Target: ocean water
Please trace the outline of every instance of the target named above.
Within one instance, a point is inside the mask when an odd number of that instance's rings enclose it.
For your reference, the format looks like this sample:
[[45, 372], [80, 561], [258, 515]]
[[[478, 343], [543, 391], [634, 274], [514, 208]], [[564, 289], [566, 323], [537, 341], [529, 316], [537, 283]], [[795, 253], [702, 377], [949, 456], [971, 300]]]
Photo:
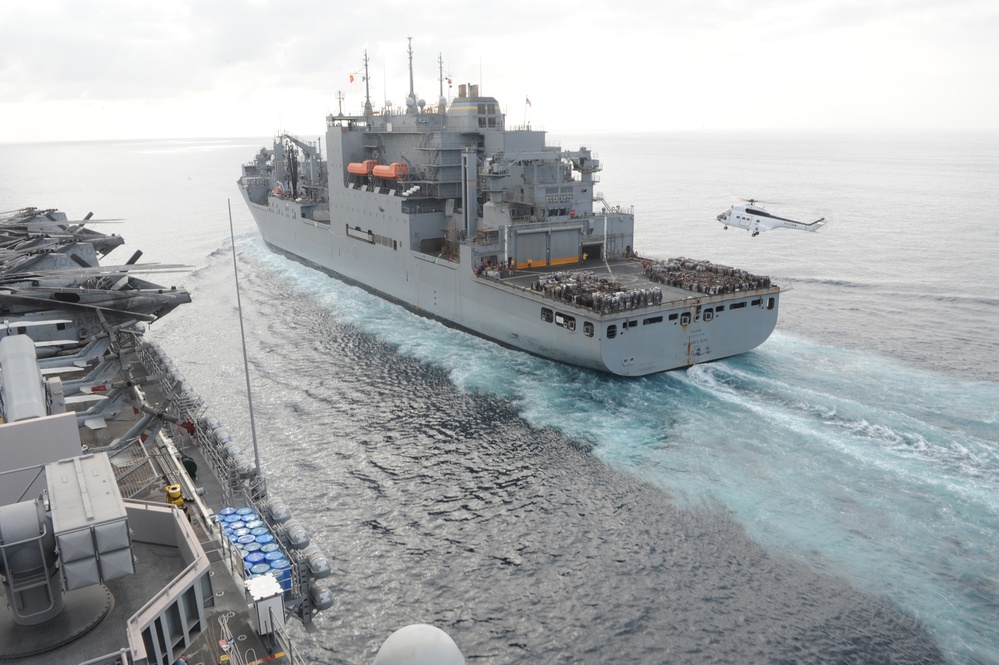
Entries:
[[[999, 135], [692, 134], [551, 136], [565, 147], [591, 146], [605, 166], [598, 189], [611, 204], [635, 205], [639, 230], [635, 248], [645, 255], [699, 257], [768, 275], [785, 288], [777, 332], [756, 351], [725, 361], [635, 380], [613, 378], [520, 354], [423, 318], [268, 252], [234, 189], [239, 168], [267, 139], [0, 145], [0, 210], [32, 205], [128, 220], [105, 229], [127, 237], [120, 261], [141, 247], [146, 261], [188, 266], [156, 281], [186, 285], [195, 300], [151, 328], [221, 421], [249, 442], [226, 201], [231, 198], [261, 457], [272, 491], [286, 499], [333, 561], [336, 606], [318, 618], [319, 634], [296, 636], [305, 655], [315, 662], [369, 663], [385, 636], [407, 623], [433, 622], [453, 636], [470, 662], [790, 663], [999, 663], [999, 295]], [[828, 218], [819, 233], [725, 231], [713, 218], [742, 196], [769, 201], [770, 210], [795, 218]]]

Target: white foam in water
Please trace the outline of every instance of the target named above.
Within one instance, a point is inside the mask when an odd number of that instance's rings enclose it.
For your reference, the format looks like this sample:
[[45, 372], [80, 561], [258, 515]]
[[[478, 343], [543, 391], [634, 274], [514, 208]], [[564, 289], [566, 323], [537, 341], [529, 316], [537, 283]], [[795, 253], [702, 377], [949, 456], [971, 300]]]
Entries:
[[724, 509], [744, 524], [750, 535], [767, 546], [800, 557], [821, 571], [848, 576], [859, 588], [887, 596], [925, 624], [951, 655], [974, 653], [999, 662], [995, 628], [983, 627], [982, 619], [999, 600], [999, 550], [995, 536], [999, 529], [999, 430], [996, 426], [999, 386], [924, 373], [872, 353], [827, 347], [778, 332], [762, 347], [751, 354], [678, 372], [631, 380], [613, 378], [529, 356], [417, 316], [382, 299], [270, 253], [258, 239], [241, 240], [242, 251], [324, 305], [338, 321], [349, 323], [397, 348], [400, 353], [440, 367], [463, 391], [488, 393], [511, 400], [525, 420], [538, 427], [552, 427], [593, 446], [594, 453], [616, 468], [644, 478], [688, 503]]

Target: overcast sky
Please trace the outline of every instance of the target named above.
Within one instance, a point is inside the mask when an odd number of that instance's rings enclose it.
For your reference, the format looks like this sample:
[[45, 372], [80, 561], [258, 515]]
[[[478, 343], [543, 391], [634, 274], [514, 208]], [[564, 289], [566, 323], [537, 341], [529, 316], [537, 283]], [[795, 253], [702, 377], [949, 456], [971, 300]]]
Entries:
[[368, 50], [373, 102], [401, 104], [408, 92], [407, 37], [413, 37], [416, 93], [430, 104], [438, 100], [438, 54], [454, 82], [480, 82], [482, 93], [496, 97], [508, 114], [508, 125], [525, 123], [552, 131], [916, 129], [999, 129], [999, 1], [987, 0], [628, 0], [553, 2], [519, 0], [403, 1], [202, 0], [2, 0], [0, 10], [0, 142], [137, 138], [267, 136], [280, 129], [311, 135], [324, 132], [323, 116], [338, 109], [337, 92], [344, 92], [344, 112], [358, 112], [363, 101], [362, 54]]

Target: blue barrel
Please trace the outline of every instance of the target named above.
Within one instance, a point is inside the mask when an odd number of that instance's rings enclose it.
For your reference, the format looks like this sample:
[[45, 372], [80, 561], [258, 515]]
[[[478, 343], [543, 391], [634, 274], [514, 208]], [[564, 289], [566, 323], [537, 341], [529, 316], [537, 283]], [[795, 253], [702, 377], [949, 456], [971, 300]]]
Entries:
[[227, 533], [227, 538], [234, 544], [236, 544], [238, 540], [239, 536], [237, 536], [231, 533]]
[[236, 509], [230, 506], [225, 506], [219, 510], [219, 515], [224, 516], [222, 517], [232, 514], [236, 512]]
[[248, 528], [248, 532], [255, 536], [257, 536], [270, 532], [266, 527], [261, 526], [254, 528]]
[[255, 537], [250, 534], [246, 534], [237, 538], [237, 542], [240, 544], [245, 544], [250, 543], [255, 541]]
[[250, 569], [250, 573], [255, 576], [260, 575], [267, 573], [271, 571], [271, 567], [266, 563], [261, 562], [256, 564], [252, 565]]
[[265, 533], [260, 535], [255, 536], [256, 542], [260, 543], [261, 545], [269, 543], [274, 542], [274, 537], [269, 533]]
[[291, 584], [290, 562], [286, 559], [282, 557], [269, 560], [271, 571], [281, 586], [285, 591], [290, 590]]
[[280, 550], [276, 549], [264, 552], [263, 548], [259, 551], [264, 554], [265, 559], [270, 562], [280, 559], [284, 559], [286, 561], [284, 554]]
[[246, 535], [252, 535], [251, 530], [245, 527], [232, 529], [231, 528], [230, 533], [238, 537]]
[[239, 545], [240, 549], [245, 553], [259, 551], [261, 546], [258, 542], [251, 542], [249, 543]]
[[261, 545], [260, 551], [267, 553], [279, 550], [279, 545], [275, 542], [266, 543]]
[[254, 552], [247, 552], [244, 558], [248, 564], [255, 564], [265, 562], [265, 555], [258, 551]]
[[238, 514], [234, 513], [231, 513], [224, 516], [223, 519], [226, 522], [230, 523], [238, 521], [242, 521], [242, 517]]
[[244, 507], [237, 509], [236, 513], [240, 515], [244, 521], [251, 521], [259, 518], [255, 512], [250, 507]]
[[260, 527], [265, 526], [264, 522], [258, 519], [248, 521], [245, 520], [247, 528], [251, 529]]

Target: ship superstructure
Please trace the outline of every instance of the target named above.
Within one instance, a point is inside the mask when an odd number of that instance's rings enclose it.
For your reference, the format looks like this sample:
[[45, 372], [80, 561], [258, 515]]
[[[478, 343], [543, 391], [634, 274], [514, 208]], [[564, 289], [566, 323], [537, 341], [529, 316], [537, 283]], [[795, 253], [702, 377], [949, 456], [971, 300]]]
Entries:
[[178, 266], [138, 265], [139, 252], [122, 265], [100, 265], [99, 261], [123, 240], [86, 229], [92, 218], [72, 221], [60, 211], [25, 208], [0, 215], [0, 580], [5, 598], [0, 604], [0, 659], [23, 663], [148, 664], [171, 665], [184, 653], [190, 662], [252, 661], [301, 662], [289, 648], [283, 627], [293, 618], [314, 631], [313, 617], [332, 605], [332, 594], [322, 580], [332, 574], [330, 563], [283, 502], [269, 492], [257, 460], [221, 426], [160, 347], [145, 338], [145, 326], [191, 300], [185, 289], [160, 287], [135, 275], [176, 270]]
[[282, 133], [245, 166], [238, 184], [265, 241], [272, 249], [429, 316], [514, 348], [575, 365], [626, 376], [641, 376], [747, 352], [766, 340], [776, 325], [780, 291], [769, 279], [724, 266], [682, 258], [657, 260], [635, 253], [633, 209], [610, 205], [594, 191], [601, 165], [586, 146], [572, 151], [546, 144], [545, 132], [526, 127], [510, 128], [497, 99], [481, 95], [477, 85], [459, 85], [457, 98], [430, 105], [416, 97], [411, 88], [403, 109], [373, 111], [369, 96], [360, 115], [328, 115], [325, 161], [316, 145]]

